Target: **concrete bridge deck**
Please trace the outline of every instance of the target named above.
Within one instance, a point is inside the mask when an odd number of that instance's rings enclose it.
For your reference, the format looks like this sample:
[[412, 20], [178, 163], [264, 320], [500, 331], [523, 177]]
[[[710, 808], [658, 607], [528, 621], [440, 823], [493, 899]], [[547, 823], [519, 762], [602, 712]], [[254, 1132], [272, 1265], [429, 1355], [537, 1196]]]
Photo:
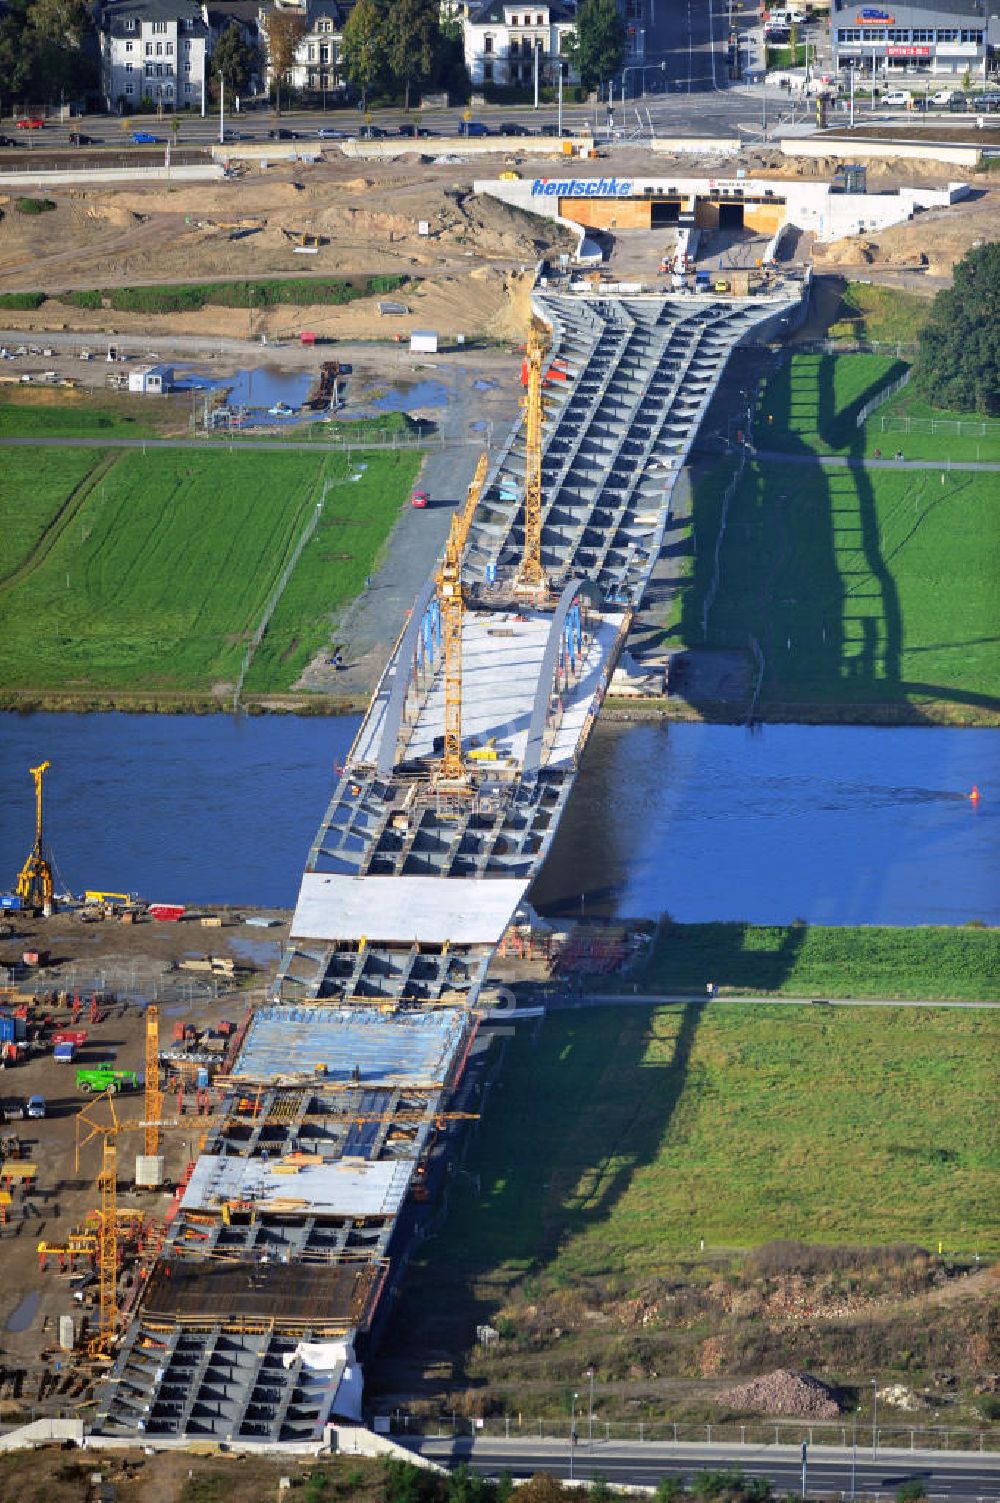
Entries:
[[[517, 426], [495, 453], [469, 536], [463, 572], [469, 605], [464, 627], [463, 742], [472, 788], [458, 797], [434, 786], [444, 721], [441, 632], [432, 582], [423, 590], [399, 638], [314, 841], [270, 1003], [254, 1015], [228, 1068], [234, 1089], [191, 1177], [141, 1305], [99, 1399], [94, 1431], [112, 1438], [318, 1444], [331, 1416], [360, 1417], [360, 1375], [354, 1349], [369, 1340], [383, 1291], [398, 1275], [435, 1154], [447, 1152], [450, 1128], [444, 1110], [459, 1086], [478, 1021], [477, 1001], [492, 953], [547, 855], [615, 662], [660, 550], [673, 486], [730, 352], [748, 337], [775, 337], [798, 316], [803, 288], [793, 282], [759, 299], [539, 296], [535, 309], [553, 330], [544, 432], [542, 561], [552, 588], [529, 609], [512, 598], [511, 583], [523, 543], [524, 441]], [[284, 1298], [270, 1263], [307, 1270], [316, 1301]]]

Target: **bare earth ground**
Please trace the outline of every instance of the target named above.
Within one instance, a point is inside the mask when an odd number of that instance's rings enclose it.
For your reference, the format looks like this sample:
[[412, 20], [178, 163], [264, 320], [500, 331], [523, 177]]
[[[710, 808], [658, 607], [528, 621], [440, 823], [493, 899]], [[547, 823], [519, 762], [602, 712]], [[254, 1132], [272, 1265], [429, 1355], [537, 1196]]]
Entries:
[[[0, 1134], [21, 1139], [21, 1156], [38, 1164], [37, 1191], [26, 1197], [16, 1190], [6, 1226], [0, 1226], [0, 1406], [0, 1421], [30, 1418], [30, 1413], [73, 1412], [68, 1393], [51, 1393], [39, 1403], [39, 1384], [54, 1377], [59, 1315], [74, 1313], [79, 1332], [81, 1316], [91, 1308], [74, 1301], [68, 1273], [60, 1273], [57, 1259], [42, 1273], [35, 1250], [40, 1239], [57, 1245], [100, 1204], [95, 1182], [99, 1164], [99, 1139], [87, 1146], [75, 1168], [75, 1116], [88, 1099], [75, 1089], [76, 1066], [113, 1059], [117, 1068], [143, 1069], [145, 1026], [142, 1006], [160, 982], [160, 1050], [170, 1050], [174, 1025], [181, 1019], [212, 1027], [224, 1018], [239, 1023], [253, 994], [257, 996], [288, 932], [289, 913], [273, 911], [274, 928], [246, 928], [239, 913], [211, 910], [224, 916], [223, 928], [201, 928], [195, 914], [178, 924], [147, 921], [128, 927], [112, 920], [84, 925], [75, 913], [59, 913], [49, 921], [16, 916], [16, 934], [0, 940], [0, 966], [13, 965], [32, 944], [48, 954], [43, 977], [52, 991], [80, 991], [84, 1005], [78, 1025], [89, 1035], [74, 1064], [57, 1064], [49, 1052], [0, 1073], [0, 1097], [44, 1095], [47, 1118], [0, 1123]], [[120, 1205], [141, 1207], [155, 1221], [165, 1213], [172, 1192], [134, 1192], [131, 1187], [133, 1156], [142, 1150], [141, 1134], [126, 1131], [119, 1140]], [[173, 1186], [186, 1163], [197, 1153], [202, 1128], [189, 1095], [182, 1128], [162, 1134], [168, 1185]], [[217, 999], [203, 974], [177, 969], [183, 958], [207, 955], [232, 958], [244, 972], [237, 990], [220, 979]], [[107, 1006], [104, 1022], [89, 1024], [90, 996], [102, 979], [116, 1000]], [[120, 1095], [118, 1113], [124, 1119], [142, 1118], [142, 1096]], [[71, 1014], [65, 1006], [39, 1004], [31, 1016], [54, 1015], [60, 1025], [69, 1026]], [[177, 1118], [177, 1097], [165, 1098], [164, 1119]], [[19, 1397], [12, 1392], [11, 1372], [23, 1372]], [[23, 1329], [11, 1329], [11, 1317], [22, 1306]]]
[[[552, 155], [441, 164], [416, 159], [352, 162], [331, 151], [317, 164], [286, 164], [236, 180], [197, 184], [46, 189], [57, 205], [56, 212], [24, 217], [13, 208], [10, 195], [0, 195], [0, 291], [109, 287], [141, 283], [271, 276], [404, 274], [420, 280], [401, 294], [409, 316], [391, 320], [379, 315], [373, 299], [340, 307], [284, 307], [253, 311], [252, 334], [270, 338], [305, 328], [339, 339], [385, 339], [415, 327], [501, 338], [523, 337], [529, 272], [538, 257], [567, 243], [551, 224], [471, 192], [474, 178], [494, 175], [516, 160], [522, 175], [552, 171]], [[814, 249], [818, 265], [901, 268], [924, 266], [931, 275], [944, 274], [974, 241], [1000, 236], [1000, 196], [987, 186], [970, 201], [864, 240], [850, 239]], [[52, 303], [35, 313], [4, 313], [9, 329], [65, 329], [246, 338], [252, 321], [244, 310], [209, 308], [186, 315], [155, 316], [81, 310]], [[955, 168], [919, 161], [870, 166], [869, 183], [877, 191], [914, 183], [942, 184], [958, 175]], [[838, 157], [796, 163], [769, 149], [746, 152], [740, 160], [748, 169], [783, 179], [829, 178]], [[613, 157], [616, 172], [718, 172], [718, 158], [672, 157], [625, 149]], [[316, 233], [325, 240], [316, 255], [297, 255], [285, 231]], [[252, 233], [230, 239], [236, 225]], [[427, 221], [428, 235], [418, 233], [419, 221]]]

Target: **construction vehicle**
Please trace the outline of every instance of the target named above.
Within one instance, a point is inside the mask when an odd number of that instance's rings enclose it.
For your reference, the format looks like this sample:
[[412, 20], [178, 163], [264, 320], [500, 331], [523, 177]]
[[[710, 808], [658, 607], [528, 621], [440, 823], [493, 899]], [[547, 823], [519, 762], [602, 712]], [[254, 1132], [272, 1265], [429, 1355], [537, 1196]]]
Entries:
[[39, 766], [29, 769], [35, 785], [36, 809], [36, 823], [34, 844], [18, 876], [16, 888], [16, 894], [23, 908], [32, 911], [40, 910], [47, 915], [51, 913], [54, 888], [51, 866], [45, 854], [43, 836], [43, 778], [51, 763], [45, 760]]
[[136, 1071], [128, 1070], [118, 1070], [109, 1065], [97, 1065], [78, 1069], [76, 1075], [76, 1088], [86, 1093], [97, 1093], [127, 1091], [134, 1091], [138, 1089], [138, 1075]]
[[86, 890], [83, 899], [85, 905], [101, 907], [114, 913], [128, 911], [138, 914], [145, 913], [147, 905], [144, 900], [134, 893]]

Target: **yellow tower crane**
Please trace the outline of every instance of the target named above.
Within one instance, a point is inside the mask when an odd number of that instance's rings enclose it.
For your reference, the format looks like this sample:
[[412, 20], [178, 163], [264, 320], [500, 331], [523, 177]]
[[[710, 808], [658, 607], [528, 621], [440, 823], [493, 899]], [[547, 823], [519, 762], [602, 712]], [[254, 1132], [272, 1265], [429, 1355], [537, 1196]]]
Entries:
[[51, 866], [45, 856], [43, 840], [43, 778], [51, 763], [45, 760], [39, 766], [29, 769], [35, 785], [36, 809], [36, 824], [34, 845], [18, 876], [16, 890], [17, 895], [26, 907], [46, 910], [51, 907], [54, 888]]
[[[117, 1333], [119, 1312], [117, 1283], [118, 1271], [117, 1137], [120, 1132], [144, 1129], [148, 1151], [150, 1121], [146, 1117], [142, 1121], [118, 1118], [112, 1089], [81, 1109], [76, 1118], [76, 1171], [80, 1172], [80, 1150], [96, 1136], [102, 1137], [102, 1159], [98, 1182], [101, 1194], [100, 1223], [98, 1230], [99, 1274], [99, 1330], [88, 1345], [91, 1356], [107, 1356], [112, 1349]], [[152, 1124], [157, 1132], [168, 1129], [192, 1130], [193, 1124], [182, 1120], [156, 1121]], [[92, 1114], [102, 1100], [110, 1109], [111, 1123], [99, 1122]], [[90, 1130], [84, 1136], [81, 1131], [82, 1125]], [[206, 1125], [204, 1119], [200, 1125], [203, 1132]], [[147, 1027], [147, 1046], [150, 1035]]]
[[475, 509], [481, 495], [488, 466], [488, 455], [482, 453], [462, 512], [453, 516], [441, 566], [436, 576], [438, 598], [441, 611], [444, 654], [444, 723], [443, 756], [433, 776], [434, 785], [441, 791], [463, 793], [469, 790], [470, 779], [462, 757], [462, 638], [464, 611], [464, 593], [461, 576], [462, 558]]
[[145, 1089], [144, 1112], [145, 1116], [144, 1139], [144, 1151], [146, 1156], [156, 1156], [159, 1144], [159, 1123], [162, 1100], [159, 1079], [159, 1046], [158, 1007], [150, 1004], [146, 1011]]
[[515, 579], [515, 590], [518, 594], [536, 596], [545, 594], [548, 589], [548, 580], [541, 561], [542, 491], [542, 367], [544, 348], [539, 331], [533, 326], [530, 332], [525, 359], [527, 391], [525, 401], [526, 460], [523, 557]]

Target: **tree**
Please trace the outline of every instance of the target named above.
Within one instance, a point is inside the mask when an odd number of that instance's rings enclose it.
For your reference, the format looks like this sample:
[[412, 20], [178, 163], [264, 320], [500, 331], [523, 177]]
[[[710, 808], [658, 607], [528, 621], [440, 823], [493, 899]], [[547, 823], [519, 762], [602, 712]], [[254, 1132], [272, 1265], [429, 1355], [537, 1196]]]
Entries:
[[246, 41], [237, 22], [231, 22], [220, 37], [212, 55], [212, 71], [225, 85], [230, 94], [245, 93], [248, 89], [251, 79], [261, 69], [258, 49]]
[[385, 79], [388, 32], [386, 13], [379, 0], [357, 0], [344, 26], [341, 55], [345, 76], [348, 82], [361, 92], [363, 105], [367, 104], [368, 94]]
[[625, 26], [618, 12], [616, 0], [580, 0], [576, 16], [576, 29], [567, 47], [567, 53], [580, 75], [581, 81], [586, 89], [592, 89], [613, 77], [622, 67], [626, 50], [626, 35]]
[[405, 94], [405, 108], [409, 110], [411, 85], [426, 80], [432, 75], [439, 53], [441, 42], [439, 17], [440, 7], [436, 0], [395, 0], [388, 18], [388, 59], [391, 70], [397, 80], [403, 83]]
[[275, 83], [275, 103], [276, 113], [280, 114], [280, 86], [282, 78], [293, 67], [298, 48], [305, 35], [306, 27], [304, 13], [294, 9], [282, 9], [275, 7], [266, 13], [263, 19], [269, 57]]
[[954, 268], [953, 285], [938, 294], [919, 336], [919, 348], [914, 371], [914, 387], [938, 407], [987, 415], [1000, 415], [1000, 242], [991, 242], [972, 249]]
[[91, 14], [84, 0], [33, 0], [27, 12], [27, 27], [22, 41], [32, 58], [33, 93], [53, 100], [67, 94], [71, 95], [96, 85], [96, 70], [91, 56], [83, 50], [85, 41], [92, 30]]

